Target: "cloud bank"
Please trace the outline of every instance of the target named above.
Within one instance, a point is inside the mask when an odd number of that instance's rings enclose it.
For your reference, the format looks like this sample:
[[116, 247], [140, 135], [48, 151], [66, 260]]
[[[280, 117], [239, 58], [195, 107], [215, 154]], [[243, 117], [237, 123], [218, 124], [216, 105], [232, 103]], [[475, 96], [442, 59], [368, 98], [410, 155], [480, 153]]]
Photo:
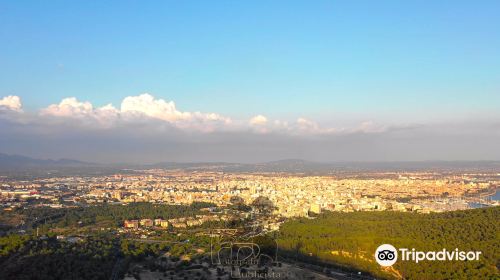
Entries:
[[367, 120], [351, 127], [341, 127], [323, 126], [307, 117], [300, 117], [295, 120], [273, 120], [259, 113], [248, 119], [234, 119], [215, 112], [181, 111], [174, 102], [156, 98], [148, 93], [124, 98], [118, 108], [110, 104], [98, 108], [88, 101], [81, 101], [74, 97], [65, 98], [56, 104], [52, 104], [35, 112], [24, 112], [20, 97], [10, 95], [0, 99], [0, 152], [26, 155], [41, 158], [71, 158], [99, 162], [118, 162], [147, 163], [165, 161], [209, 161], [258, 162], [288, 158], [299, 158], [322, 161], [383, 161], [436, 160], [500, 160], [500, 149], [496, 148], [500, 140], [500, 120], [470, 120], [453, 123], [413, 124], [382, 124]]
[[[335, 128], [320, 127], [316, 122], [300, 117], [294, 122], [279, 120], [269, 120], [266, 116], [259, 114], [247, 120], [235, 120], [217, 113], [211, 113], [180, 111], [174, 102], [156, 98], [150, 94], [146, 93], [136, 96], [124, 97], [118, 109], [112, 103], [101, 107], [96, 107], [88, 101], [81, 101], [74, 97], [63, 98], [59, 104], [52, 104], [33, 114], [27, 113], [20, 118], [25, 119], [30, 117], [49, 122], [72, 122], [76, 124], [85, 124], [96, 129], [108, 128], [126, 123], [148, 122], [152, 123], [159, 122], [187, 131], [209, 132], [232, 131], [253, 131], [259, 133], [274, 133], [305, 134], [303, 135], [337, 133], [343, 131]], [[21, 99], [17, 96], [7, 96], [0, 100], [0, 106], [5, 111], [23, 113]], [[351, 131], [364, 130], [364, 123], [352, 129]]]

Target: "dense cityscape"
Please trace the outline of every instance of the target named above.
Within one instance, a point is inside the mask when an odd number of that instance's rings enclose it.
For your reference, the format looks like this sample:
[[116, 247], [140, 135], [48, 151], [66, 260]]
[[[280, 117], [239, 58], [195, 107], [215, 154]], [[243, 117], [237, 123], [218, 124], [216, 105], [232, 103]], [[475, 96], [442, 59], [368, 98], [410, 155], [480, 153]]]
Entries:
[[[500, 185], [500, 174], [494, 172], [452, 171], [370, 171], [329, 174], [314, 174], [291, 172], [226, 172], [210, 170], [168, 169], [128, 169], [104, 175], [54, 176], [47, 174], [38, 178], [8, 175], [1, 177], [0, 199], [1, 207], [0, 224], [7, 243], [1, 247], [9, 257], [11, 250], [18, 250], [23, 247], [10, 248], [13, 236], [51, 247], [67, 246], [76, 247], [92, 243], [97, 236], [112, 243], [119, 242], [121, 249], [115, 253], [117, 260], [108, 260], [113, 267], [104, 270], [104, 274], [90, 277], [111, 277], [115, 279], [184, 279], [189, 276], [198, 279], [269, 278], [298, 279], [308, 278], [323, 279], [351, 279], [400, 278], [405, 270], [413, 273], [411, 269], [381, 270], [373, 267], [373, 261], [364, 246], [346, 247], [348, 243], [339, 246], [327, 246], [327, 252], [305, 245], [300, 254], [288, 252], [291, 245], [297, 242], [290, 227], [301, 227], [293, 223], [306, 218], [303, 222], [327, 219], [334, 213], [381, 213], [411, 213], [421, 220], [431, 213], [452, 213], [461, 210], [498, 206], [497, 191]], [[243, 264], [230, 253], [224, 258], [224, 241], [230, 240], [255, 244], [264, 252], [274, 252], [275, 257], [270, 257], [274, 265], [268, 266], [260, 263], [263, 254], [246, 253], [252, 261]], [[372, 222], [359, 214], [340, 227], [346, 230], [356, 221], [368, 225]], [[327, 266], [310, 257], [320, 258], [334, 266]]]
[[276, 207], [274, 214], [285, 217], [302, 217], [312, 213], [319, 214], [322, 210], [347, 212], [352, 211], [375, 211], [379, 210], [412, 211], [423, 213], [468, 209], [473, 204], [497, 205], [497, 201], [488, 199], [500, 185], [500, 174], [492, 173], [442, 174], [436, 172], [387, 172], [370, 174], [371, 178], [343, 178], [339, 176], [314, 176], [280, 173], [268, 173], [252, 174], [244, 173], [228, 174], [223, 172], [170, 170], [137, 170], [134, 174], [117, 174], [109, 176], [87, 177], [52, 177], [28, 181], [24, 180], [1, 179], [0, 200], [5, 211], [17, 207], [37, 207], [46, 206], [56, 208], [103, 203], [123, 204], [135, 202], [188, 205], [196, 201], [209, 202], [223, 207], [229, 205], [233, 196], [241, 197], [244, 203], [251, 204], [258, 196], [264, 196], [271, 200]]

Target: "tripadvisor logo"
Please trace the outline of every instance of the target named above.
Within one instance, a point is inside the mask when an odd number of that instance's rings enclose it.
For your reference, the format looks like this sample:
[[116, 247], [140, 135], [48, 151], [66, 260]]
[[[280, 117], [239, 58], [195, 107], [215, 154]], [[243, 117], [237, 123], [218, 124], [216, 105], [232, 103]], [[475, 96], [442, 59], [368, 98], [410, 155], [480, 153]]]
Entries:
[[[399, 248], [399, 253], [402, 261], [412, 261], [416, 263], [426, 260], [429, 261], [478, 261], [482, 251], [461, 251], [457, 248], [454, 250], [448, 251], [446, 248], [439, 251], [416, 251], [413, 247], [411, 250], [406, 248]], [[375, 261], [382, 266], [392, 266], [398, 259], [398, 250], [393, 246], [389, 244], [383, 244], [378, 247], [375, 252]]]
[[375, 254], [375, 258], [378, 264], [382, 266], [391, 266], [396, 262], [398, 257], [398, 253], [395, 247], [389, 244], [384, 244], [379, 246], [376, 250]]

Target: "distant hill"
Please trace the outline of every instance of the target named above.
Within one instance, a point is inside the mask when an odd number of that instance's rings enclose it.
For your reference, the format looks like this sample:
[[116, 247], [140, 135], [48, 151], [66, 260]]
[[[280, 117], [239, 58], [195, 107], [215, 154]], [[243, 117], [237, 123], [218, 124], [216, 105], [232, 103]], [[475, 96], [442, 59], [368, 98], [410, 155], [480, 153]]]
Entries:
[[95, 176], [116, 174], [117, 172], [124, 173], [133, 173], [133, 171], [126, 170], [122, 170], [120, 166], [114, 166], [87, 162], [71, 159], [37, 159], [29, 157], [17, 155], [11, 155], [0, 153], [0, 176], [10, 178], [21, 179], [44, 178], [49, 178], [55, 176]]
[[286, 159], [282, 160], [258, 163], [238, 163], [216, 162], [192, 163], [185, 163], [167, 162], [148, 165], [136, 166], [136, 168], [161, 168], [168, 169], [205, 170], [229, 172], [279, 172], [302, 173], [314, 173], [359, 172], [368, 171], [377, 172], [400, 171], [489, 171], [500, 172], [500, 161], [417, 161], [395, 162], [317, 162], [298, 159]]
[[224, 170], [227, 168], [235, 168], [243, 165], [238, 163], [216, 162], [160, 162], [160, 163], [141, 165], [134, 165], [138, 168], [152, 168], [175, 169], [198, 170]]
[[377, 172], [412, 171], [487, 171], [500, 172], [500, 161], [422, 161], [390, 162], [317, 162], [300, 159], [288, 159], [258, 163], [203, 162], [163, 162], [152, 164], [100, 164], [70, 159], [37, 159], [25, 156], [0, 153], [0, 174], [3, 171], [15, 171], [28, 170], [32, 171], [37, 169], [67, 171], [73, 169], [72, 171], [76, 170], [80, 173], [84, 173], [89, 170], [94, 171], [104, 171], [111, 172], [127, 170], [139, 170], [156, 168], [161, 169], [181, 169], [191, 171], [249, 172], [278, 172], [319, 174], [342, 173]]
[[11, 155], [0, 153], [0, 168], [13, 167], [11, 168], [28, 167], [55, 167], [59, 166], [63, 167], [74, 166], [88, 166], [95, 165], [94, 163], [90, 163], [76, 160], [68, 159], [59, 159], [55, 160], [51, 159], [37, 159], [29, 157], [17, 155]]
[[320, 163], [297, 159], [286, 159], [283, 160], [259, 163], [239, 163], [217, 162], [195, 162], [189, 163], [169, 162], [165, 162], [140, 166], [136, 166], [142, 168], [155, 168], [174, 169], [218, 171], [231, 172], [300, 172], [323, 171], [331, 170], [331, 164]]

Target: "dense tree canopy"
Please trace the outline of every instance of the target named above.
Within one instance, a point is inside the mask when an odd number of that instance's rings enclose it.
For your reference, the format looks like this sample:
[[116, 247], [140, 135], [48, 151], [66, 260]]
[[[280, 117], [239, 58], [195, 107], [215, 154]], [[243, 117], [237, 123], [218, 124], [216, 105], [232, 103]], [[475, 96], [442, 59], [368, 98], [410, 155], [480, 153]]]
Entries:
[[[280, 256], [312, 263], [328, 264], [367, 272], [379, 278], [396, 278], [401, 275], [407, 279], [494, 279], [499, 277], [498, 270], [500, 251], [500, 207], [461, 211], [427, 214], [391, 212], [356, 212], [350, 213], [328, 212], [318, 215], [316, 219], [300, 218], [288, 221], [276, 232], [268, 236], [277, 240]], [[108, 279], [123, 275], [129, 262], [143, 260], [150, 256], [158, 256], [167, 251], [175, 257], [210, 246], [207, 237], [186, 233], [178, 235], [165, 231], [158, 238], [168, 242], [146, 243], [117, 235], [115, 228], [125, 219], [160, 217], [164, 219], [197, 215], [203, 208], [213, 206], [205, 203], [195, 203], [189, 206], [171, 205], [158, 205], [147, 203], [135, 203], [128, 205], [103, 205], [65, 209], [42, 208], [18, 210], [14, 213], [2, 214], [11, 217], [22, 216], [26, 223], [27, 234], [9, 234], [0, 238], [0, 279]], [[385, 243], [393, 244], [396, 248], [414, 248], [421, 251], [438, 251], [442, 249], [468, 251], [482, 251], [480, 261], [423, 261], [418, 263], [397, 261], [392, 270], [383, 270], [374, 260], [373, 254], [378, 246]], [[102, 225], [109, 225], [111, 230], [85, 231], [80, 241], [56, 240], [54, 231], [44, 231], [48, 238], [37, 237], [34, 230], [30, 231], [30, 227], [50, 228], [57, 231], [81, 232], [81, 227], [102, 229]], [[258, 198], [252, 207], [272, 207], [267, 198]]]
[[259, 196], [252, 202], [251, 206], [255, 208], [257, 210], [263, 213], [268, 213], [272, 212], [275, 208], [273, 202], [268, 198], [264, 196]]
[[161, 218], [166, 219], [192, 216], [200, 213], [200, 209], [214, 206], [214, 204], [202, 202], [195, 202], [191, 205], [164, 205], [148, 203], [133, 203], [126, 205], [114, 205], [106, 204], [84, 207], [56, 209], [48, 208], [31, 208], [24, 210], [20, 213], [28, 219], [28, 223], [30, 223], [34, 226], [42, 224], [48, 224], [52, 227], [59, 227], [92, 225], [97, 223], [109, 226], [117, 226], [122, 224], [124, 220], [129, 219], [152, 218]]
[[393, 278], [397, 274], [383, 272], [374, 259], [373, 255], [377, 247], [382, 244], [388, 243], [393, 245], [397, 248], [414, 248], [421, 251], [436, 251], [444, 249], [453, 250], [457, 248], [462, 251], [482, 251], [480, 261], [424, 261], [419, 263], [398, 261], [394, 267], [400, 275], [408, 279], [487, 279], [499, 277], [497, 266], [500, 260], [500, 207], [461, 211], [427, 214], [388, 212], [325, 213], [313, 220], [303, 218], [290, 221], [284, 224], [276, 236], [279, 244], [281, 253], [308, 261], [327, 262], [340, 264], [369, 272], [377, 276], [387, 278]]

